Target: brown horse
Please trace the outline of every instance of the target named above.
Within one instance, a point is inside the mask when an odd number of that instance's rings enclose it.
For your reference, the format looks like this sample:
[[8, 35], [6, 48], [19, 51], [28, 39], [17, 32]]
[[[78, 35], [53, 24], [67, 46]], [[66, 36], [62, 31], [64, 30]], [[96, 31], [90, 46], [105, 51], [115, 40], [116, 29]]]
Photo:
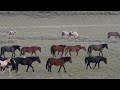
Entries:
[[59, 66], [60, 66], [59, 70], [58, 71], [59, 73], [62, 66], [64, 68], [64, 72], [66, 72], [64, 64], [69, 61], [71, 64], [72, 62], [71, 57], [63, 57], [61, 58], [49, 58], [46, 63], [46, 71], [47, 69], [49, 73], [49, 70], [51, 73], [51, 69], [52, 65]]
[[64, 52], [64, 48], [65, 50], [66, 45], [52, 45], [50, 49], [51, 51], [51, 55], [52, 53], [53, 57], [56, 57], [55, 53], [57, 50], [59, 55], [59, 52], [63, 53], [61, 54], [61, 58]]
[[78, 45], [74, 45], [76, 46], [66, 46], [65, 51], [65, 57], [66, 55], [69, 51], [70, 57], [71, 55], [72, 57], [71, 52], [76, 52], [77, 54], [76, 56], [78, 56], [78, 53], [80, 50], [81, 49], [85, 50], [86, 52], [86, 47], [84, 46]]
[[20, 56], [23, 55], [25, 55], [25, 52], [31, 53], [31, 55], [32, 57], [33, 53], [37, 56], [36, 52], [38, 49], [41, 53], [41, 47], [35, 46], [31, 46], [33, 47], [22, 47], [21, 51]]
[[110, 36], [115, 36], [116, 40], [118, 36], [120, 40], [120, 34], [117, 32], [108, 32], [108, 38], [110, 38]]

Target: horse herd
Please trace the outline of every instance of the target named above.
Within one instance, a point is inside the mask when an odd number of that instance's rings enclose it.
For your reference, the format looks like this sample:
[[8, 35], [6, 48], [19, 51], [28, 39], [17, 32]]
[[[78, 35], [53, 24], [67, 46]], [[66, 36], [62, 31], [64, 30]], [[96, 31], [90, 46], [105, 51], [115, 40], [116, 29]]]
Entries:
[[[32, 65], [33, 62], [36, 61], [40, 63], [41, 63], [41, 61], [39, 57], [38, 55], [37, 57], [36, 51], [39, 50], [37, 51], [41, 52], [41, 47], [36, 46], [26, 47], [22, 47], [18, 45], [13, 45], [11, 46], [3, 46], [1, 47], [0, 64], [1, 71], [4, 73], [5, 69], [8, 68], [9, 68], [9, 70], [10, 74], [12, 70], [16, 70], [17, 73], [18, 71], [18, 66], [19, 64], [23, 65], [27, 65], [26, 73], [27, 72], [28, 72], [29, 67], [31, 67], [34, 73], [34, 69]], [[52, 58], [48, 58], [47, 62], [46, 63], [46, 70], [50, 71], [51, 73], [51, 68], [54, 64], [56, 66], [60, 66], [60, 67], [58, 71], [59, 73], [62, 66], [64, 70], [65, 73], [66, 71], [64, 64], [67, 62], [68, 62], [72, 63], [71, 52], [76, 52], [76, 56], [78, 56], [78, 52], [82, 49], [85, 51], [86, 51], [86, 47], [81, 45], [70, 46], [64, 45], [52, 45], [50, 49], [51, 53], [53, 56]], [[95, 63], [95, 67], [98, 62], [98, 68], [99, 66], [100, 61], [102, 61], [103, 60], [106, 64], [107, 60], [107, 59], [103, 57], [102, 49], [103, 51], [103, 48], [107, 48], [108, 50], [108, 44], [100, 44], [98, 45], [90, 45], [88, 48], [87, 54], [89, 55], [89, 56], [85, 58], [85, 64], [87, 64], [86, 68], [86, 70], [89, 65], [90, 67], [90, 62], [91, 62]], [[92, 50], [99, 51], [99, 56], [95, 57], [97, 56], [92, 56]], [[6, 58], [5, 53], [6, 52], [12, 52], [12, 54], [11, 58]], [[16, 56], [15, 51], [18, 50], [20, 51], [20, 57], [17, 57]], [[27, 57], [25, 57], [25, 56], [25, 52], [30, 53], [31, 53], [31, 56]], [[61, 52], [61, 57], [59, 58], [57, 57], [56, 52], [58, 52], [58, 56]], [[70, 56], [68, 56], [67, 57], [68, 51]], [[65, 55], [63, 58], [63, 53], [65, 53]], [[34, 52], [35, 56], [32, 56]], [[100, 52], [102, 55], [102, 56], [100, 56]], [[23, 55], [24, 57], [21, 57]], [[12, 66], [11, 68], [9, 67]]]
[[[19, 64], [23, 65], [27, 65], [26, 73], [27, 72], [28, 72], [29, 67], [31, 67], [34, 73], [34, 69], [32, 65], [33, 62], [36, 61], [40, 63], [41, 63], [41, 61], [39, 57], [38, 55], [37, 57], [36, 51], [42, 52], [41, 51], [41, 47], [37, 46], [26, 47], [22, 47], [18, 45], [13, 45], [11, 46], [3, 46], [1, 47], [0, 62], [0, 68], [3, 73], [4, 73], [6, 68], [10, 68], [9, 69], [10, 74], [12, 70], [16, 70], [17, 73], [18, 71], [18, 66]], [[86, 51], [86, 47], [81, 45], [67, 46], [69, 45], [53, 45], [50, 47], [50, 51], [53, 56], [52, 58], [48, 58], [47, 62], [46, 63], [46, 70], [48, 70], [48, 72], [51, 72], [51, 68], [54, 64], [56, 66], [60, 66], [60, 67], [58, 71], [59, 73], [61, 69], [62, 66], [64, 70], [65, 73], [66, 71], [64, 64], [67, 62], [68, 62], [72, 63], [72, 59], [71, 56], [72, 56], [71, 52], [76, 52], [76, 55], [77, 57], [79, 52], [82, 48], [85, 52]], [[106, 64], [107, 64], [107, 58], [103, 57], [103, 52], [101, 51], [105, 48], [108, 49], [108, 44], [99, 44], [97, 45], [90, 45], [87, 50], [87, 55], [88, 55], [84, 60], [86, 65], [86, 69], [88, 69], [88, 65], [91, 69], [90, 62], [95, 63], [95, 66], [92, 68], [94, 69], [98, 63], [98, 68], [100, 68], [99, 64], [100, 64], [101, 60], [102, 61]], [[79, 36], [77, 32], [67, 32], [63, 31], [62, 34], [62, 36], [66, 36], [64, 35], [77, 37]], [[118, 32], [109, 32], [108, 34], [108, 38], [110, 38], [110, 36], [115, 36], [116, 38], [119, 37], [120, 39], [120, 36]], [[5, 52], [12, 52], [12, 54], [11, 58], [6, 58]], [[97, 56], [93, 56], [92, 53], [93, 49], [95, 51], [99, 51], [99, 55]], [[18, 57], [16, 57], [15, 51], [18, 50], [19, 50], [20, 54], [20, 56]], [[28, 57], [25, 57], [25, 53], [32, 53], [30, 54], [32, 55]], [[61, 52], [61, 57], [57, 57]], [[56, 56], [56, 51], [59, 54], [57, 55]], [[36, 56], [32, 56], [34, 53], [35, 55]], [[64, 53], [64, 58], [63, 56]], [[23, 55], [24, 57], [21, 56]], [[68, 55], [70, 56], [67, 56]]]

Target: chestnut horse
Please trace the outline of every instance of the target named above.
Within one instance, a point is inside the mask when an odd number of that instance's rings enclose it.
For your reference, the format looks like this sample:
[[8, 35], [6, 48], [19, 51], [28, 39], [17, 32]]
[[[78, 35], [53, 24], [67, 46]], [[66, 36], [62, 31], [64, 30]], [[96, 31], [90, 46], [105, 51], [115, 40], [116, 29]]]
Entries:
[[37, 56], [36, 52], [38, 49], [41, 53], [41, 47], [35, 46], [31, 46], [33, 47], [22, 47], [21, 51], [20, 56], [23, 55], [25, 55], [25, 52], [31, 53], [31, 55], [32, 57], [33, 53]]
[[108, 38], [110, 38], [110, 36], [115, 36], [116, 40], [118, 36], [120, 40], [120, 34], [117, 32], [108, 32]]
[[57, 50], [59, 55], [59, 52], [63, 53], [61, 54], [61, 58], [64, 52], [64, 48], [65, 50], [66, 45], [52, 45], [50, 49], [51, 51], [51, 55], [52, 53], [53, 57], [56, 57], [55, 53]]
[[76, 56], [78, 56], [78, 53], [80, 50], [81, 49], [85, 50], [86, 52], [86, 47], [84, 46], [78, 45], [74, 45], [76, 46], [66, 46], [65, 51], [65, 57], [66, 55], [69, 51], [70, 57], [71, 55], [72, 57], [71, 52], [76, 52], [77, 54]]
[[59, 70], [58, 71], [59, 73], [62, 66], [64, 68], [64, 72], [66, 72], [64, 64], [69, 61], [71, 64], [72, 62], [71, 57], [63, 57], [61, 58], [49, 58], [46, 63], [46, 71], [47, 69], [49, 73], [49, 70], [51, 73], [51, 69], [52, 65], [59, 66], [60, 66]]

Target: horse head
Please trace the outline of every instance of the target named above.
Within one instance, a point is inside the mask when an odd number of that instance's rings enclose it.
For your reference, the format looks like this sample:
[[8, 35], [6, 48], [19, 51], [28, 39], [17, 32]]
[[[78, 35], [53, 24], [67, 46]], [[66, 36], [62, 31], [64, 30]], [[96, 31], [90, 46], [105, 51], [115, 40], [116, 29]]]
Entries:
[[106, 64], [107, 64], [107, 59], [103, 57], [102, 61]]
[[106, 47], [108, 50], [108, 44], [103, 44], [103, 47]]
[[82, 49], [86, 51], [86, 47], [85, 46], [81, 46]]
[[41, 62], [39, 57], [36, 57], [36, 61], [40, 63], [41, 63]]

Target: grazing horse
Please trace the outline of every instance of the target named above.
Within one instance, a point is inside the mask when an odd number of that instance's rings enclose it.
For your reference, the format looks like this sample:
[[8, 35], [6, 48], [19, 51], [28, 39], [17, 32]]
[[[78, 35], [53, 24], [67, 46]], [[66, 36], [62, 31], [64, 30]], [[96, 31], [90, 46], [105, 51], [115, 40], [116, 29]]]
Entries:
[[108, 38], [110, 38], [110, 36], [115, 36], [116, 40], [118, 36], [120, 40], [120, 34], [117, 32], [108, 32]]
[[19, 64], [23, 65], [27, 65], [27, 69], [26, 72], [28, 72], [29, 67], [31, 67], [34, 73], [34, 69], [32, 65], [33, 62], [36, 61], [40, 63], [41, 63], [41, 62], [39, 57], [28, 57], [24, 58], [20, 57], [15, 57], [17, 58], [12, 58], [11, 60], [12, 66], [13, 66], [11, 70], [16, 70], [17, 73], [18, 71], [18, 66]]
[[1, 47], [1, 57], [3, 55], [5, 58], [5, 52], [12, 52], [12, 58], [14, 56], [15, 58], [15, 51], [18, 50], [20, 51], [20, 46], [18, 45], [15, 45], [11, 46], [5, 46]]
[[91, 69], [90, 62], [95, 63], [95, 66], [92, 68], [94, 69], [98, 63], [98, 68], [100, 68], [100, 65], [99, 65], [102, 60], [106, 65], [107, 63], [107, 59], [101, 56], [88, 56], [90, 57], [86, 57], [84, 60], [86, 65], [87, 63], [86, 69], [88, 69], [88, 65]]
[[72, 31], [68, 32], [66, 31], [62, 31], [62, 36], [66, 36], [70, 37], [71, 36], [78, 37], [79, 36], [77, 32]]
[[52, 45], [50, 49], [51, 51], [51, 55], [52, 53], [53, 57], [56, 57], [55, 53], [57, 50], [59, 55], [59, 52], [63, 53], [61, 54], [61, 58], [64, 52], [64, 48], [65, 50], [66, 45]]
[[33, 53], [37, 56], [36, 52], [38, 49], [40, 53], [41, 51], [41, 47], [35, 46], [31, 46], [33, 47], [22, 47], [21, 51], [20, 56], [23, 55], [25, 55], [25, 52], [30, 53], [31, 53], [31, 57], [33, 54]]
[[9, 33], [8, 31], [9, 35], [15, 35], [16, 33], [16, 31], [9, 31]]
[[78, 53], [80, 50], [81, 49], [85, 50], [86, 52], [86, 47], [84, 46], [78, 45], [74, 45], [76, 46], [66, 46], [65, 51], [65, 57], [66, 55], [69, 51], [70, 57], [71, 55], [72, 57], [71, 52], [76, 52], [77, 54], [76, 56], [78, 56]]
[[79, 37], [77, 36], [79, 36], [77, 32], [75, 32], [71, 31], [70, 33], [69, 31], [69, 36]]
[[103, 56], [103, 52], [101, 51], [105, 48], [109, 49], [108, 48], [108, 44], [100, 44], [98, 45], [91, 45], [88, 47], [88, 51], [87, 52], [89, 55], [90, 56], [92, 52], [92, 50], [97, 51], [99, 51], [99, 57], [101, 52], [102, 56]]
[[[10, 59], [6, 59], [3, 61], [0, 60], [0, 68], [3, 73], [5, 72], [5, 67], [6, 69], [11, 62], [10, 63]], [[9, 69], [9, 73], [11, 74], [10, 67]]]
[[72, 62], [71, 57], [63, 57], [61, 58], [49, 58], [46, 63], [46, 71], [47, 69], [49, 73], [49, 70], [51, 73], [51, 69], [52, 65], [59, 66], [60, 66], [59, 70], [58, 71], [59, 73], [62, 66], [64, 68], [64, 72], [66, 72], [64, 64], [69, 61], [71, 64]]

